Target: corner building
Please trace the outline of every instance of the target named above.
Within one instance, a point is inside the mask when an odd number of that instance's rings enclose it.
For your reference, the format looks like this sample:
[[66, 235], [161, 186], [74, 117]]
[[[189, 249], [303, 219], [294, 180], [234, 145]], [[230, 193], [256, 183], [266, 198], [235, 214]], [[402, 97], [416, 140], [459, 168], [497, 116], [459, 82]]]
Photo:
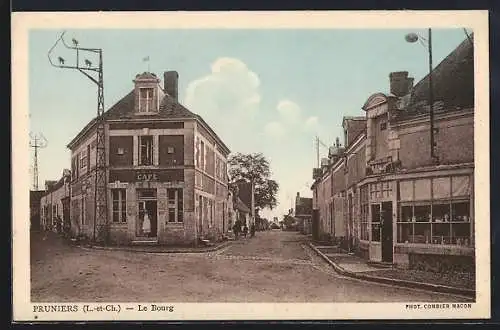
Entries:
[[[190, 111], [178, 102], [178, 73], [174, 71], [164, 72], [164, 85], [160, 86], [160, 79], [153, 73], [145, 72], [134, 77], [134, 89], [104, 113], [107, 172], [108, 222], [105, 227], [111, 242], [115, 244], [143, 243], [181, 245], [193, 244], [202, 239], [219, 240], [224, 232], [224, 220], [228, 217], [227, 158], [230, 151], [217, 135], [200, 116]], [[71, 205], [72, 227], [75, 233], [92, 238], [94, 234], [94, 195], [96, 152], [96, 120], [94, 119], [68, 144], [72, 156]], [[144, 226], [145, 216], [150, 219], [150, 233]]]

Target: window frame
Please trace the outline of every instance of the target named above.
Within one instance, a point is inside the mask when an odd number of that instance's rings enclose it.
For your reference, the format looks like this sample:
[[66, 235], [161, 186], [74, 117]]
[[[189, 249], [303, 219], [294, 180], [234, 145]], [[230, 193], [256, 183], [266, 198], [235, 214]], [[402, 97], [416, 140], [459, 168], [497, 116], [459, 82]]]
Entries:
[[[138, 138], [138, 165], [141, 166], [152, 166], [154, 161], [154, 154], [155, 150], [154, 145], [154, 136], [152, 135], [140, 135]], [[143, 162], [143, 142], [146, 138], [150, 141], [147, 142], [150, 142], [149, 147], [147, 144], [145, 145], [146, 153], [147, 154], [149, 149], [149, 156], [148, 161], [147, 163]]]
[[[167, 219], [166, 224], [184, 224], [184, 199], [183, 192], [184, 192], [183, 188], [167, 188]], [[174, 217], [175, 218], [171, 219], [171, 210], [173, 210]], [[171, 196], [172, 192], [174, 195], [172, 200]]]
[[[155, 97], [154, 96], [155, 92], [153, 87], [140, 87], [139, 90], [139, 103], [138, 112], [141, 113], [152, 113], [157, 112], [154, 101], [155, 101]], [[147, 92], [146, 93], [146, 97], [143, 97], [143, 91]], [[149, 90], [151, 92], [151, 96], [149, 99]], [[144, 108], [145, 105], [145, 110]]]
[[[112, 210], [112, 214], [111, 219], [113, 224], [125, 224], [128, 222], [127, 211], [127, 194], [125, 188], [112, 188], [111, 191]], [[115, 212], [118, 216], [118, 221], [115, 221]], [[118, 209], [115, 211], [115, 202], [117, 202]], [[118, 199], [115, 199], [115, 193], [117, 193]]]

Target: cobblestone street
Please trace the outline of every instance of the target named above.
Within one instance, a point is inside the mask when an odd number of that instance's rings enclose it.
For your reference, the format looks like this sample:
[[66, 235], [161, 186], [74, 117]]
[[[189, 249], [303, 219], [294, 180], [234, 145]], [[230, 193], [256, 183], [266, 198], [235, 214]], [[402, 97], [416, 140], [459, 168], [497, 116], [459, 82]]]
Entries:
[[90, 301], [118, 301], [127, 302], [144, 301], [167, 302], [410, 302], [466, 301], [465, 298], [416, 290], [399, 288], [347, 278], [339, 275], [306, 245], [306, 237], [295, 232], [278, 231], [258, 232], [254, 238], [241, 239], [218, 251], [206, 253], [181, 253], [169, 254], [98, 250], [69, 246], [54, 234], [33, 233], [31, 248], [31, 289], [33, 302]]

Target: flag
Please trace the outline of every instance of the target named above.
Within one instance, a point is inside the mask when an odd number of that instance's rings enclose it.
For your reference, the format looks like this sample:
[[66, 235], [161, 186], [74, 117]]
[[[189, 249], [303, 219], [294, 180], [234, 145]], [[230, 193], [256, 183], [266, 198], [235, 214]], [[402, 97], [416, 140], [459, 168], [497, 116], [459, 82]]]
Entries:
[[144, 58], [143, 57], [143, 61], [146, 62], [150, 60], [149, 56], [148, 56]]

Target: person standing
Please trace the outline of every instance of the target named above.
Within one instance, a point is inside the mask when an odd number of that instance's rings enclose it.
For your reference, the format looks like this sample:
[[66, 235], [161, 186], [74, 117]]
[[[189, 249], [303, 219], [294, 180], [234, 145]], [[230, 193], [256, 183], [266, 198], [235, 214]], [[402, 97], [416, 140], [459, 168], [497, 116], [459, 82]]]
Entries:
[[146, 211], [144, 215], [144, 221], [143, 219], [142, 229], [145, 236], [149, 237], [151, 233], [151, 223], [149, 215], [147, 211]]
[[253, 222], [250, 227], [250, 237], [254, 237], [255, 235], [255, 229], [256, 231], [255, 226], [255, 225]]

